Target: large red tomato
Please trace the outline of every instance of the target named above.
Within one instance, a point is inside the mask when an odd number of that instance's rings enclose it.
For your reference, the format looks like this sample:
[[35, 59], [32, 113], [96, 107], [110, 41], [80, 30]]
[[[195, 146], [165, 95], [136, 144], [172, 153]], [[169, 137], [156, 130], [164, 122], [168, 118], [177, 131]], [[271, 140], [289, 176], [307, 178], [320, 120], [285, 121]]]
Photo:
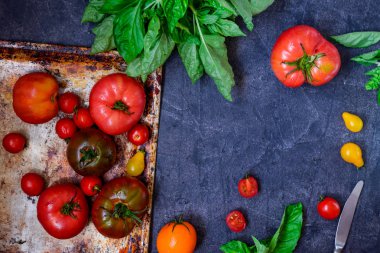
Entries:
[[112, 238], [121, 238], [127, 236], [132, 230], [135, 225], [141, 223], [141, 219], [146, 212], [149, 199], [148, 191], [145, 185], [137, 179], [132, 177], [121, 177], [112, 180], [104, 185], [93, 204], [92, 211], [92, 221], [99, 232], [105, 236]]
[[39, 198], [37, 205], [37, 218], [45, 230], [52, 236], [59, 239], [66, 239], [71, 238], [80, 233], [87, 224], [89, 212], [87, 202], [83, 193], [76, 185], [66, 183], [68, 184], [60, 184], [52, 186], [43, 191]]
[[111, 135], [116, 135], [124, 133], [131, 129], [140, 119], [145, 107], [146, 98], [143, 86], [136, 80], [122, 73], [116, 73], [104, 77], [97, 82], [91, 90], [89, 104], [90, 102], [90, 113], [96, 125], [104, 132]]
[[315, 86], [320, 86], [332, 80], [337, 74], [341, 65], [341, 61], [339, 53], [335, 46], [324, 38], [316, 29], [306, 25], [298, 25], [287, 30], [282, 33], [276, 42], [272, 50], [271, 61], [272, 68], [276, 76], [285, 86], [293, 88], [299, 87], [305, 82]]
[[14, 86], [13, 91], [13, 107], [16, 114], [20, 119], [28, 123], [35, 124], [39, 124], [47, 122], [56, 116], [58, 112], [58, 107], [57, 96], [59, 87], [55, 78], [51, 74], [40, 72], [35, 72], [20, 77]]

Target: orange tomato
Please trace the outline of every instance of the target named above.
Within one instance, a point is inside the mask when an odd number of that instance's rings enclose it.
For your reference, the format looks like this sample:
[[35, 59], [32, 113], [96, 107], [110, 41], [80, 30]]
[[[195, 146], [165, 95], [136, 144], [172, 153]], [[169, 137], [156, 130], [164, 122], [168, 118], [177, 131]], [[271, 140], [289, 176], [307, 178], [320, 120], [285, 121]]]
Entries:
[[158, 234], [157, 241], [157, 249], [159, 253], [193, 253], [195, 248], [197, 239], [197, 235], [194, 226], [188, 222], [180, 220], [178, 221], [174, 221], [169, 223], [162, 227]]

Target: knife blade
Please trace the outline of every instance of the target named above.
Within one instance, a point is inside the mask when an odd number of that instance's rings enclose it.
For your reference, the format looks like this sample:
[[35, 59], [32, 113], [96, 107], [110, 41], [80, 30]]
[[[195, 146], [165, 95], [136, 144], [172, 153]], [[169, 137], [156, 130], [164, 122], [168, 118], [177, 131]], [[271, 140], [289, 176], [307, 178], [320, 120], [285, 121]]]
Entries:
[[348, 198], [345, 204], [338, 223], [335, 240], [335, 248], [334, 253], [338, 253], [342, 252], [347, 240], [356, 208], [359, 199], [364, 183], [363, 181], [359, 181]]

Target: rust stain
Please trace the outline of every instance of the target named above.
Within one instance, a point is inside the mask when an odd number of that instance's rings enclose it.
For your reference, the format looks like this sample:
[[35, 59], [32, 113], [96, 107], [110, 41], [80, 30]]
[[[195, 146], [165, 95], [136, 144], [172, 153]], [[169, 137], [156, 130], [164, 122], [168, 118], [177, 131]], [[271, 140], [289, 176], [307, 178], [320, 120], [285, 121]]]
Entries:
[[[38, 222], [36, 215], [36, 197], [30, 198], [23, 194], [19, 186], [22, 175], [30, 171], [37, 172], [44, 176], [48, 185], [60, 182], [69, 182], [79, 183], [81, 176], [77, 175], [70, 167], [66, 158], [66, 143], [55, 136], [55, 123], [63, 114], [45, 124], [39, 125], [31, 125], [23, 122], [14, 114], [12, 106], [12, 88], [17, 79], [24, 74], [36, 71], [43, 71], [48, 72], [55, 76], [60, 84], [60, 91], [71, 91], [79, 95], [84, 102], [83, 106], [88, 106], [88, 98], [90, 90], [97, 80], [108, 74], [124, 71], [126, 66], [122, 58], [115, 52], [94, 55], [90, 55], [90, 49], [86, 48], [17, 42], [0, 41], [0, 137], [11, 131], [17, 131], [26, 134], [28, 141], [28, 147], [22, 152], [15, 155], [10, 154], [0, 149], [1, 176], [0, 185], [0, 197], [2, 205], [0, 205], [0, 252], [47, 252], [51, 253], [60, 252], [103, 252], [148, 253], [151, 213], [156, 157], [161, 88], [162, 73], [161, 68], [151, 74], [145, 84], [145, 89], [147, 93], [147, 102], [145, 111], [141, 120], [150, 128], [152, 137], [145, 145], [147, 166], [141, 180], [146, 183], [150, 196], [149, 209], [143, 220], [142, 224], [134, 229], [130, 236], [118, 240], [106, 238], [97, 232], [92, 222], [76, 237], [66, 240], [58, 240], [49, 236]], [[118, 162], [104, 177], [105, 181], [124, 174], [126, 162], [138, 148], [127, 141], [126, 135], [115, 136], [118, 150]], [[11, 215], [15, 209], [20, 215]]]

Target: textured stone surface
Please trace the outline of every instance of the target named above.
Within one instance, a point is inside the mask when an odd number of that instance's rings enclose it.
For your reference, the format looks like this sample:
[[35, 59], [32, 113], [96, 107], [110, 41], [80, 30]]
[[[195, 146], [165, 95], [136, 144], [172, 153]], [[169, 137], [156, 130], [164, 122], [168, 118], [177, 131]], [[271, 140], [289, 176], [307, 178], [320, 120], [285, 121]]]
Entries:
[[[152, 252], [156, 252], [154, 245], [158, 229], [176, 215], [183, 214], [195, 225], [199, 234], [198, 252], [217, 252], [220, 245], [232, 239], [241, 239], [250, 243], [250, 234], [263, 238], [273, 234], [279, 224], [284, 207], [290, 203], [301, 201], [305, 206], [305, 218], [303, 234], [296, 252], [305, 253], [332, 253], [337, 221], [324, 221], [318, 215], [315, 207], [320, 194], [333, 195], [343, 204], [358, 180], [363, 179], [365, 184], [345, 252], [354, 253], [380, 253], [380, 169], [378, 165], [380, 146], [380, 108], [376, 105], [374, 93], [364, 91], [363, 85], [366, 80], [364, 73], [368, 68], [357, 65], [349, 61], [350, 57], [368, 50], [350, 50], [340, 47], [343, 66], [338, 76], [328, 85], [318, 88], [307, 86], [294, 90], [287, 89], [280, 85], [271, 72], [269, 61], [270, 50], [281, 31], [296, 24], [310, 24], [326, 35], [338, 34], [357, 30], [380, 30], [380, 6], [377, 0], [356, 1], [338, 0], [313, 1], [297, 0], [279, 0], [268, 11], [255, 18], [256, 29], [244, 38], [228, 40], [230, 61], [235, 71], [237, 86], [233, 89], [234, 103], [224, 101], [209, 78], [203, 78], [197, 85], [192, 85], [176, 53], [167, 62], [165, 70], [154, 205]], [[42, 0], [1, 0], [0, 5], [0, 39], [90, 46], [92, 40], [89, 25], [80, 25], [80, 17], [86, 1]], [[355, 141], [363, 147], [366, 164], [365, 169], [358, 171], [340, 159], [339, 150], [342, 144], [348, 141]], [[248, 172], [257, 177], [260, 183], [260, 194], [256, 198], [249, 200], [242, 199], [237, 192], [237, 181]], [[240, 209], [245, 213], [249, 223], [244, 233], [234, 234], [225, 226], [224, 219], [227, 213], [234, 209]], [[340, 116], [343, 111], [350, 111], [361, 116], [366, 123], [362, 133], [354, 134], [347, 131]]]

